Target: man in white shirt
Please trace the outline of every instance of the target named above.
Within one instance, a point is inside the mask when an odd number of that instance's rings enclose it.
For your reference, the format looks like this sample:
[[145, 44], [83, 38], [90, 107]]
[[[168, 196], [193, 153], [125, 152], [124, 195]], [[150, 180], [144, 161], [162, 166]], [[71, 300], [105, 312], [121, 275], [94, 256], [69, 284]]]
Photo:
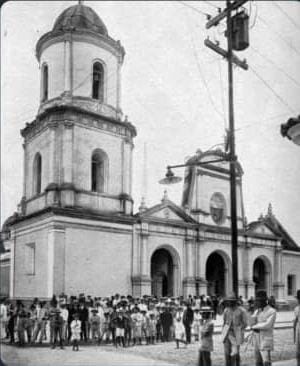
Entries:
[[8, 313], [7, 302], [5, 299], [1, 301], [0, 308], [0, 335], [1, 339], [5, 339], [7, 336], [8, 315]]
[[267, 295], [265, 291], [258, 291], [256, 295], [255, 302], [256, 310], [251, 317], [251, 329], [254, 333], [254, 338], [255, 358], [257, 366], [271, 366], [271, 352], [274, 346], [274, 337], [273, 332], [276, 319], [276, 310], [268, 304], [268, 299]]

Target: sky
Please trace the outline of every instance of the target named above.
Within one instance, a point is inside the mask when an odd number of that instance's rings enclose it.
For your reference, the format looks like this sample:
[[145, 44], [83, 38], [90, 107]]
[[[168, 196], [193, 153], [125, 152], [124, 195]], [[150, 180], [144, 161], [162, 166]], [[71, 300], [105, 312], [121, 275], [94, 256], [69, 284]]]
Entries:
[[[228, 102], [227, 61], [204, 45], [205, 38], [220, 42], [221, 47], [226, 48], [225, 27], [224, 21], [208, 30], [204, 27], [207, 21], [205, 14], [216, 15], [219, 7], [225, 8], [225, 1], [133, 1], [84, 1], [85, 5], [92, 7], [106, 24], [110, 36], [120, 40], [126, 51], [122, 72], [122, 111], [136, 127], [138, 134], [134, 141], [133, 194], [136, 212], [144, 194], [148, 208], [159, 203], [166, 187], [157, 183], [165, 174], [167, 165], [180, 164], [199, 149], [203, 151], [224, 142], [224, 132], [228, 125]], [[236, 152], [244, 170], [243, 185], [245, 212], [249, 222], [257, 219], [261, 213], [267, 214], [268, 203], [272, 204], [274, 214], [300, 246], [300, 147], [280, 135], [280, 125], [289, 118], [300, 114], [300, 1], [250, 1], [245, 6], [250, 16], [250, 45], [245, 51], [235, 52], [240, 59], [246, 59], [249, 66], [247, 71], [234, 66], [234, 101], [236, 144]], [[35, 118], [39, 104], [40, 71], [35, 55], [35, 45], [39, 38], [53, 27], [55, 20], [61, 12], [77, 1], [9, 1], [1, 9], [1, 223], [15, 211], [22, 196], [23, 168], [22, 140], [19, 130]], [[181, 204], [182, 184], [167, 187], [169, 198], [177, 204]], [[175, 172], [183, 176], [183, 169]]]

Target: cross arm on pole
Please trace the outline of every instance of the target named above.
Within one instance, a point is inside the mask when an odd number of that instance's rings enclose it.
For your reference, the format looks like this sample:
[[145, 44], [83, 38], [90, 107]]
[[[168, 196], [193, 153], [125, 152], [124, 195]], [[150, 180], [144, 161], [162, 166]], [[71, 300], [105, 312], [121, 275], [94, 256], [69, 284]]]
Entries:
[[[204, 43], [205, 45], [224, 57], [228, 59], [228, 52], [220, 47], [215, 43], [214, 43], [208, 39], [205, 39]], [[241, 61], [235, 54], [232, 54], [232, 62], [236, 65], [240, 67], [245, 70], [249, 69], [248, 68], [248, 65], [246, 61], [246, 60]]]
[[223, 19], [227, 16], [227, 12], [230, 11], [238, 9], [241, 6], [248, 1], [246, 0], [238, 0], [230, 4], [226, 9], [216, 16], [208, 21], [206, 25], [207, 30], [208, 29], [213, 26], [215, 26]]

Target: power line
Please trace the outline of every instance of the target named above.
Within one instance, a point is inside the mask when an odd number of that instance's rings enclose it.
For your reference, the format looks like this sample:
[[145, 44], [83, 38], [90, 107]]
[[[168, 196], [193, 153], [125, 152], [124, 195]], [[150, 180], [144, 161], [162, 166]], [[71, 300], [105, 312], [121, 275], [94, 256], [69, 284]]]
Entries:
[[267, 23], [261, 16], [257, 15], [257, 18], [269, 29], [271, 28], [273, 30], [274, 34], [276, 34], [278, 38], [279, 38], [290, 48], [296, 53], [300, 56], [300, 54], [298, 50], [290, 43], [278, 32]]
[[297, 29], [300, 30], [300, 29], [299, 25], [295, 22], [293, 18], [291, 18], [289, 14], [284, 11], [276, 2], [273, 2], [274, 5], [280, 10], [282, 14], [284, 14]]
[[227, 124], [225, 108], [224, 93], [224, 92], [222, 76], [221, 65], [221, 60], [219, 57], [218, 63], [219, 75], [220, 79], [221, 95], [222, 106], [224, 119], [224, 127], [226, 130]]
[[199, 9], [198, 9], [191, 5], [186, 3], [183, 1], [178, 0], [176, 1], [187, 7], [201, 14], [202, 16], [203, 14], [206, 18], [211, 17], [211, 15], [202, 11]]
[[283, 104], [293, 113], [295, 113], [295, 110], [289, 106], [289, 105], [275, 90], [271, 87], [269, 83], [264, 80], [253, 67], [249, 67], [251, 70], [264, 84]]
[[219, 10], [221, 8], [219, 7], [218, 6], [214, 4], [209, 1], [205, 0], [205, 4], [206, 3], [211, 6]]
[[274, 61], [263, 54], [255, 48], [252, 46], [250, 46], [253, 51], [254, 51], [263, 58], [267, 61], [272, 64], [286, 76], [297, 85], [300, 87], [300, 83], [286, 72], [284, 69], [277, 65]]

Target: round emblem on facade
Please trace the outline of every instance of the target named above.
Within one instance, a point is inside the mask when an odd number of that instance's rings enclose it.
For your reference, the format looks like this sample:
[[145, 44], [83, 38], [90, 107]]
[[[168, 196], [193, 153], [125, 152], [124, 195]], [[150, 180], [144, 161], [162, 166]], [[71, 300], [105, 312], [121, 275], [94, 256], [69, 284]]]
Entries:
[[213, 194], [210, 200], [210, 211], [212, 218], [216, 224], [220, 225], [224, 222], [226, 215], [226, 201], [224, 197], [221, 193], [218, 192]]

